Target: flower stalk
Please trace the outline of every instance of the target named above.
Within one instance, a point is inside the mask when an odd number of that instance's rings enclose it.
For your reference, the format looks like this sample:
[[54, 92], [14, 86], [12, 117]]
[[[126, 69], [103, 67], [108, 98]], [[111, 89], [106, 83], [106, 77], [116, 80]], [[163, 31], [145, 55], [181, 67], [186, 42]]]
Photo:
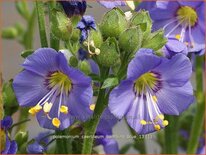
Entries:
[[203, 125], [204, 125], [204, 121], [205, 107], [205, 101], [203, 87], [203, 81], [202, 77], [203, 77], [202, 67], [204, 58], [199, 56], [199, 58], [197, 55], [196, 60], [196, 85], [197, 89], [196, 92], [197, 108], [196, 112], [192, 126], [191, 134], [188, 145], [187, 152], [189, 154], [195, 154], [197, 150], [199, 141], [199, 138], [201, 134]]
[[[83, 146], [82, 150], [82, 154], [91, 154], [92, 150], [93, 143], [94, 141], [94, 137], [96, 130], [98, 124], [100, 120], [100, 116], [101, 116], [107, 104], [108, 100], [108, 95], [104, 95], [106, 94], [106, 89], [101, 89], [101, 87], [100, 85], [99, 92], [96, 105], [94, 111], [94, 113], [92, 117], [89, 121], [85, 123], [85, 129]], [[109, 70], [110, 69], [101, 68], [101, 71], [103, 79], [105, 79], [107, 77]], [[103, 84], [102, 82], [101, 86]]]
[[41, 45], [41, 47], [48, 47], [46, 32], [45, 18], [44, 7], [44, 3], [41, 1], [36, 1], [36, 7], [38, 18], [39, 30]]

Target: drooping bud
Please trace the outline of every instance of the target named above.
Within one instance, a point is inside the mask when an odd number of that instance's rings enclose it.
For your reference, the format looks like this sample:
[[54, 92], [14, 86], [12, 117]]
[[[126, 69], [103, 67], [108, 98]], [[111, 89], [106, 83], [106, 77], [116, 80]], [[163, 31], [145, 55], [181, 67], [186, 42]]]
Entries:
[[151, 32], [152, 26], [152, 21], [148, 12], [146, 11], [138, 11], [140, 12], [135, 12], [133, 15], [132, 19], [131, 20], [131, 24], [134, 26], [140, 26], [141, 30], [144, 32], [144, 36], [146, 36]]
[[160, 49], [166, 44], [167, 40], [164, 36], [164, 32], [163, 30], [159, 30], [155, 32], [150, 34], [146, 40], [145, 38], [142, 44], [142, 47], [145, 48], [149, 48], [154, 50], [155, 51], [159, 50]]
[[100, 53], [97, 57], [97, 59], [99, 63], [100, 64], [106, 67], [110, 67], [114, 65], [118, 61], [120, 56], [119, 55], [119, 51], [116, 39], [114, 38], [109, 38], [101, 45], [100, 49]]
[[73, 67], [77, 67], [78, 63], [78, 61], [76, 57], [75, 56], [71, 56], [69, 60], [69, 64]]
[[140, 27], [139, 26], [137, 27], [133, 27], [126, 30], [120, 35], [119, 40], [119, 45], [120, 49], [121, 49], [126, 52], [131, 53], [138, 50], [141, 46], [143, 37], [143, 35]]
[[15, 139], [18, 145], [19, 146], [23, 145], [22, 144], [27, 142], [28, 138], [28, 130], [27, 132], [21, 131], [20, 131], [15, 135]]
[[72, 33], [73, 27], [72, 29], [72, 24], [69, 18], [68, 18], [62, 13], [58, 11], [54, 10], [52, 10], [52, 16], [54, 16], [54, 21], [51, 26], [51, 30], [54, 35], [60, 39], [64, 40], [65, 41], [70, 39]]
[[112, 37], [118, 38], [121, 33], [125, 30], [126, 30], [127, 26], [127, 23], [124, 13], [122, 12], [123, 11], [117, 8], [115, 8], [111, 10], [104, 15], [102, 22], [100, 25], [100, 29], [102, 33], [102, 34], [105, 38]]

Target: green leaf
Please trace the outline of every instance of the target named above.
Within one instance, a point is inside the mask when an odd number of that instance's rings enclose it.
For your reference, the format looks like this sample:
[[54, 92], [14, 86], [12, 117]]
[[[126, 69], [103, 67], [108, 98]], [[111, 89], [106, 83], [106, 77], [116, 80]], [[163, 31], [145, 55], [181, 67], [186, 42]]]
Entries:
[[101, 88], [101, 89], [105, 89], [106, 88], [115, 86], [119, 84], [119, 82], [118, 78], [114, 77], [115, 78], [107, 78], [104, 82]]
[[33, 54], [34, 50], [26, 50], [21, 52], [21, 57], [26, 58], [30, 55]]
[[133, 145], [129, 143], [125, 145], [120, 149], [119, 154], [126, 154], [131, 147]]

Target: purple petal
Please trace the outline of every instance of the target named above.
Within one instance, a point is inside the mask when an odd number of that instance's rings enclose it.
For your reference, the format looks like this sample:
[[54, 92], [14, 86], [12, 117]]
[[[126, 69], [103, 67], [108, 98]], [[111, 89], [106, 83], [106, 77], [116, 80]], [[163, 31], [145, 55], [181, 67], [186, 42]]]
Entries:
[[163, 59], [162, 63], [157, 67], [154, 69], [153, 70], [161, 75], [161, 79], [166, 82], [171, 86], [182, 86], [188, 81], [191, 76], [192, 72], [192, 66], [190, 61], [188, 57], [187, 57], [183, 54], [177, 54], [170, 59]]
[[[174, 2], [156, 2], [156, 7], [151, 10], [150, 13], [152, 20], [156, 20], [154, 21], [160, 20], [164, 20], [172, 18], [176, 16], [176, 12], [179, 7], [179, 6], [178, 2], [172, 1]], [[151, 2], [146, 2], [149, 3]], [[169, 12], [168, 10], [169, 7]]]
[[92, 103], [92, 97], [93, 93], [92, 86], [85, 87], [80, 85], [74, 85], [72, 90], [71, 91], [69, 95], [69, 98], [67, 103], [72, 115], [76, 117], [79, 120], [86, 121], [92, 115], [93, 111], [92, 112], [89, 108]]
[[11, 126], [13, 124], [13, 120], [12, 120], [11, 116], [7, 116], [2, 120], [1, 121], [1, 128], [5, 129], [3, 130], [8, 130]]
[[11, 145], [11, 141], [9, 139], [8, 135], [6, 133], [6, 141], [4, 149], [1, 153], [2, 154], [7, 154], [9, 150]]
[[16, 154], [18, 147], [16, 141], [12, 140], [14, 141], [11, 141], [10, 147], [7, 153], [8, 154]]
[[105, 135], [112, 135], [112, 129], [117, 122], [118, 121], [116, 117], [110, 112], [108, 108], [106, 108], [103, 113], [102, 115], [96, 131], [96, 132], [101, 133]]
[[24, 65], [22, 65], [25, 69], [40, 75], [43, 76], [47, 75], [49, 73], [47, 72], [52, 72], [58, 70], [57, 66], [57, 62], [56, 59], [57, 53], [54, 49], [48, 48], [40, 48], [33, 53], [33, 54], [28, 57], [27, 58], [23, 64]]
[[111, 138], [106, 138], [105, 137], [103, 146], [105, 154], [118, 154], [119, 152], [118, 144], [116, 140]]
[[118, 6], [124, 6], [127, 4], [123, 1], [119, 0], [115, 1], [111, 1], [97, 0], [98, 2], [99, 3], [103, 6], [109, 9], [111, 9]]
[[43, 154], [44, 150], [44, 147], [41, 145], [35, 142], [36, 143], [31, 144], [27, 146], [27, 153], [32, 154]]
[[129, 63], [127, 73], [127, 78], [135, 80], [140, 76], [145, 73], [149, 71], [157, 66], [161, 63], [161, 59], [157, 56], [153, 54], [150, 54], [152, 50], [150, 49], [140, 49], [137, 53], [134, 59]]
[[160, 109], [164, 114], [173, 115], [178, 115], [189, 107], [194, 101], [193, 90], [192, 86], [190, 82], [187, 82], [186, 84], [181, 87], [171, 87], [170, 85], [164, 84], [162, 89], [156, 93], [157, 98], [158, 102], [158, 106]]
[[142, 9], [147, 10], [151, 10], [155, 8], [156, 4], [156, 2], [154, 1], [146, 2], [142, 1], [144, 2], [141, 2], [135, 10], [138, 11]]
[[130, 108], [132, 102], [133, 102], [135, 95], [134, 91], [133, 90], [133, 85], [134, 85], [132, 81], [127, 80], [120, 82], [120, 85], [113, 89], [111, 93], [110, 92], [109, 100], [109, 104], [108, 106], [110, 111], [113, 115], [119, 119], [120, 119], [127, 113], [129, 108]]
[[48, 89], [47, 91], [44, 84], [45, 80], [41, 75], [40, 75], [30, 71], [24, 70], [15, 77], [13, 83], [13, 87], [18, 101], [21, 106], [35, 106], [38, 102], [48, 91]]
[[182, 6], [189, 6], [193, 8], [196, 8], [200, 6], [201, 4], [202, 6], [204, 2], [200, 1], [181, 1], [179, 0], [178, 3]]

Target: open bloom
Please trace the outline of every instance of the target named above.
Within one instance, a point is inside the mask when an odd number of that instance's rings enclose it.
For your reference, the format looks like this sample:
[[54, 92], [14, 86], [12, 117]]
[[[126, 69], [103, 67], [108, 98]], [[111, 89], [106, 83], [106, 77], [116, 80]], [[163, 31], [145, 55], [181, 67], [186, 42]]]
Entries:
[[79, 1], [75, 0], [71, 0], [69, 1], [59, 1], [59, 2], [62, 6], [64, 10], [64, 11], [68, 17], [71, 17], [75, 15], [79, 15], [83, 16], [86, 10], [87, 6], [87, 4], [85, 0]]
[[63, 54], [54, 50], [50, 48], [40, 48], [27, 58], [23, 64], [24, 70], [15, 77], [13, 83], [13, 87], [20, 106], [26, 106], [33, 107], [28, 111], [33, 115], [37, 114], [37, 119], [41, 127], [52, 129], [58, 129], [62, 130], [73, 124], [74, 118], [80, 120], [85, 121], [92, 115], [92, 110], [90, 110], [90, 106], [92, 99], [93, 92], [91, 84], [91, 79], [78, 70], [68, 66], [67, 61]]
[[96, 26], [95, 21], [93, 17], [88, 15], [84, 15], [81, 20], [77, 25], [77, 28], [80, 29], [81, 33], [80, 42], [82, 42], [87, 39], [89, 31], [92, 29], [96, 30]]
[[[1, 154], [16, 154], [18, 147], [16, 141], [12, 140], [11, 141], [9, 135], [8, 131], [11, 126], [13, 122], [12, 118], [10, 116], [6, 116], [2, 121], [1, 119], [1, 136], [5, 134], [6, 140], [4, 147], [0, 149], [2, 149], [4, 150], [1, 150]], [[1, 138], [1, 142], [3, 142], [2, 140]]]
[[192, 85], [189, 81], [192, 72], [192, 68], [191, 64], [189, 60], [185, 55], [181, 54], [177, 54], [170, 59], [165, 58], [154, 55], [152, 50], [148, 49], [140, 49], [137, 53], [134, 59], [129, 63], [127, 73], [127, 79], [121, 82], [120, 85], [113, 89], [110, 95], [109, 100], [109, 108], [112, 114], [114, 114], [119, 120], [125, 115], [129, 125], [139, 134], [146, 134], [155, 131], [159, 130], [164, 127], [168, 125], [168, 121], [164, 119], [164, 114], [173, 115], [178, 115], [186, 109], [194, 101]]
[[145, 9], [149, 11], [152, 19], [154, 21], [153, 25], [153, 29], [156, 30], [162, 28], [166, 31], [165, 32], [166, 37], [170, 37], [176, 38], [183, 42], [188, 46], [189, 50], [189, 52], [198, 52], [198, 54], [203, 54], [205, 49], [205, 26], [204, 28], [205, 17], [204, 13], [205, 7], [205, 3], [202, 1], [195, 2], [195, 1], [191, 2], [183, 1], [168, 1], [166, 2], [158, 1], [156, 2], [143, 2], [137, 9], [137, 10], [141, 9]]
[[99, 136], [99, 138], [95, 140], [95, 144], [98, 145], [102, 145], [104, 150], [105, 154], [118, 154], [119, 152], [118, 144], [116, 140], [114, 138], [108, 137], [112, 135], [112, 129], [117, 122], [118, 121], [113, 114], [112, 115], [108, 108], [106, 109], [105, 109], [102, 115], [96, 131], [96, 136]]

